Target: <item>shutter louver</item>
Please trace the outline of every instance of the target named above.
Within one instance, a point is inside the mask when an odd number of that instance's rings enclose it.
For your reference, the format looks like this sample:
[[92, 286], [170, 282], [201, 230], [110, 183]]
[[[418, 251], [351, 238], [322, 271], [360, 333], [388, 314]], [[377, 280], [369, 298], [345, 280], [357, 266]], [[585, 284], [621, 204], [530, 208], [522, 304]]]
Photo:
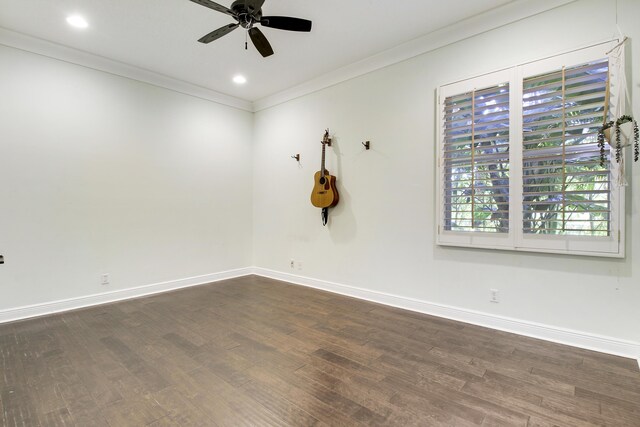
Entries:
[[509, 229], [509, 85], [505, 83], [499, 85], [445, 98], [443, 116], [444, 144], [442, 148], [444, 190], [444, 230], [501, 233], [508, 233]]
[[606, 163], [604, 168], [599, 166], [599, 149], [597, 145], [597, 133], [604, 120], [608, 78], [608, 61], [605, 59], [524, 79], [523, 85], [523, 233], [530, 234], [599, 236], [610, 236], [611, 198], [611, 178], [610, 165]]

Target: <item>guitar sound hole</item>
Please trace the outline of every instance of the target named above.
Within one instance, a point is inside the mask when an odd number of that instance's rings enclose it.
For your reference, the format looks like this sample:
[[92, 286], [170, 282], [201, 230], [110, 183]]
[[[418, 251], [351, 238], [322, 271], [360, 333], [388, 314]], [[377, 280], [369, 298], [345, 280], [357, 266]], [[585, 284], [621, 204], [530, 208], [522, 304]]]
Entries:
[[324, 185], [326, 181], [326, 178], [325, 177], [321, 177], [319, 180], [319, 183], [322, 185]]

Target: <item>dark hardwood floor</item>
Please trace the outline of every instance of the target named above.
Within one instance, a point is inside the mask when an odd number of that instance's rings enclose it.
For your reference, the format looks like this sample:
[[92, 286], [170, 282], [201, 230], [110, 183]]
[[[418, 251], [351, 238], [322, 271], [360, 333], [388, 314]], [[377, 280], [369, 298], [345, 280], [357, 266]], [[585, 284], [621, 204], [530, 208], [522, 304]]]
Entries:
[[283, 426], [333, 425], [460, 426], [640, 426], [640, 375], [636, 361], [574, 348], [374, 304], [259, 277], [252, 276], [150, 297], [8, 324], [0, 325], [0, 409], [2, 426]]

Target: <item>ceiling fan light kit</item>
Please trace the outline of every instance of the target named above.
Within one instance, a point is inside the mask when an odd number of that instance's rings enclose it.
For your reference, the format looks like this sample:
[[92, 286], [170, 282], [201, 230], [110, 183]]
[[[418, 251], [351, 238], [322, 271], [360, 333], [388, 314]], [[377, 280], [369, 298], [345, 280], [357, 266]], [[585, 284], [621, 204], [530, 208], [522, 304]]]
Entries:
[[301, 32], [311, 32], [312, 22], [305, 19], [283, 16], [262, 16], [262, 6], [265, 0], [235, 0], [229, 8], [209, 0], [190, 0], [193, 2], [228, 15], [232, 17], [236, 22], [226, 25], [211, 32], [200, 38], [199, 42], [207, 44], [229, 33], [239, 27], [246, 29], [249, 37], [256, 48], [263, 57], [271, 56], [274, 52], [269, 42], [260, 29], [255, 26], [257, 24], [266, 27], [283, 30]]

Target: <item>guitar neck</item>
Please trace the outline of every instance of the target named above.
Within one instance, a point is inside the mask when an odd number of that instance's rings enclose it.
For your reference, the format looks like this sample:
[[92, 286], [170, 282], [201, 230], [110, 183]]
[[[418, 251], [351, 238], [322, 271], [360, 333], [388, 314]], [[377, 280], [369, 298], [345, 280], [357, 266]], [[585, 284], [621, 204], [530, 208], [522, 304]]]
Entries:
[[325, 176], [325, 157], [326, 145], [323, 141], [322, 147], [322, 151], [321, 170], [321, 176]]

